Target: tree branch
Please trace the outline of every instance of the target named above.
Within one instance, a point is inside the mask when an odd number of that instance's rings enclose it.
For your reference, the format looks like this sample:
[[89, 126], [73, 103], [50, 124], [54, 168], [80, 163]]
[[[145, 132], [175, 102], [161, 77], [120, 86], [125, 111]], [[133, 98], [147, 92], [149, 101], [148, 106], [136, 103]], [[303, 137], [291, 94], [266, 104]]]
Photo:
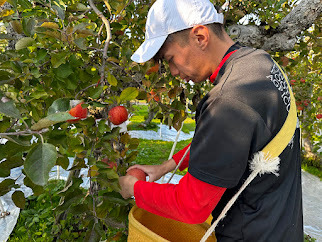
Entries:
[[101, 81], [105, 80], [105, 68], [107, 56], [107, 51], [111, 37], [111, 31], [109, 22], [106, 18], [97, 8], [93, 2], [93, 0], [88, 0], [89, 3], [91, 7], [98, 16], [99, 17], [100, 17], [104, 24], [105, 25], [107, 37], [106, 38], [103, 50], [102, 64], [100, 69]]
[[275, 30], [272, 34], [265, 30], [263, 26], [247, 25], [233, 25], [228, 28], [228, 32], [234, 39], [244, 45], [262, 49], [266, 50], [277, 51], [284, 51], [293, 50], [294, 46], [297, 41], [297, 35], [303, 31], [309, 28], [321, 14], [322, 10], [322, 0], [302, 0], [298, 5], [294, 7], [288, 15], [283, 19], [282, 19], [280, 24]]
[[47, 132], [50, 130], [47, 128], [37, 131], [28, 130], [16, 132], [14, 132], [0, 133], [0, 136], [21, 136], [19, 135], [23, 136], [28, 135], [37, 134], [41, 135], [39, 134]]

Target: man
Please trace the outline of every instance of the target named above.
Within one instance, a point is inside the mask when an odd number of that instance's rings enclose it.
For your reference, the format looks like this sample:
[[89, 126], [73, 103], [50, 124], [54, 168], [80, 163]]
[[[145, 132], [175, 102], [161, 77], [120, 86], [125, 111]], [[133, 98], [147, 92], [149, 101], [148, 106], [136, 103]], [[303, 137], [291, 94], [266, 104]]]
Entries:
[[[145, 41], [133, 55], [131, 59], [139, 63], [153, 59], [162, 59], [168, 62], [171, 74], [188, 81], [201, 82], [209, 79], [214, 85], [213, 89], [204, 97], [198, 105], [196, 113], [196, 128], [189, 154], [179, 169], [188, 167], [188, 172], [180, 181], [178, 185], [153, 183], [163, 175], [174, 169], [188, 147], [174, 155], [173, 158], [160, 165], [152, 166], [134, 165], [149, 174], [149, 182], [139, 181], [133, 176], [120, 176], [121, 194], [125, 199], [134, 195], [138, 206], [158, 215], [188, 223], [203, 223], [211, 213], [216, 219], [223, 208], [240, 187], [250, 173], [248, 161], [269, 142], [273, 139], [285, 122], [290, 106], [290, 95], [287, 84], [280, 70], [268, 54], [261, 50], [243, 47], [232, 41], [223, 28], [223, 15], [219, 14], [208, 0], [157, 0], [151, 8], [147, 17]], [[215, 232], [218, 241], [303, 241], [302, 207], [299, 129], [297, 128], [292, 139], [280, 156], [279, 176], [268, 174], [256, 177], [246, 188], [224, 218], [218, 225]]]

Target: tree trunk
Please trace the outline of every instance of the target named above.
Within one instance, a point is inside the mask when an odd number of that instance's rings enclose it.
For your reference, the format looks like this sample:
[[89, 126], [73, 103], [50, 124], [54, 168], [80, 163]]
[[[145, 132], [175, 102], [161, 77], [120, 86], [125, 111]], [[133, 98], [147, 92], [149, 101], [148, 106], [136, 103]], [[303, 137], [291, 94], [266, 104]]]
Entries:
[[303, 31], [307, 29], [321, 16], [322, 8], [322, 0], [301, 0], [297, 6], [293, 8], [291, 12], [283, 19], [281, 21], [280, 25], [273, 31], [269, 31], [265, 30], [264, 26], [248, 25], [233, 25], [228, 28], [228, 32], [234, 39], [242, 44], [247, 46], [251, 46], [255, 48], [260, 48], [265, 50], [278, 51], [286, 51], [293, 50], [294, 46], [297, 41], [297, 36]]
[[154, 117], [156, 116], [157, 112], [153, 111], [154, 110], [149, 110], [148, 118], [145, 120], [143, 124], [145, 127], [150, 124]]

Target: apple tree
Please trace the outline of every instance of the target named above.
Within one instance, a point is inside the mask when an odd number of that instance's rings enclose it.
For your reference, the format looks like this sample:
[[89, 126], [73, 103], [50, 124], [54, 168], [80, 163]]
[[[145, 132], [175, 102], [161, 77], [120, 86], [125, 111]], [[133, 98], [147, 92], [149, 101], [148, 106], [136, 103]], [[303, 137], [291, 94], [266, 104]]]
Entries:
[[[104, 1], [98, 3], [82, 1], [14, 1], [1, 1], [0, 103], [0, 134], [1, 138], [0, 153], [0, 176], [6, 178], [0, 184], [2, 196], [14, 188], [12, 199], [18, 207], [23, 208], [25, 199], [14, 179], [9, 178], [11, 169], [23, 166], [24, 184], [32, 189], [35, 195], [40, 195], [43, 191], [43, 186], [47, 184], [50, 170], [56, 165], [69, 170], [69, 176], [64, 189], [59, 192], [61, 199], [59, 205], [55, 210], [56, 225], [53, 229], [53, 237], [60, 238], [66, 235], [60, 222], [64, 220], [69, 213], [75, 215], [75, 226], [69, 228], [70, 235], [76, 231], [79, 237], [91, 241], [108, 238], [108, 228], [126, 228], [127, 215], [132, 204], [133, 200], [124, 200], [119, 193], [118, 176], [124, 174], [127, 168], [137, 155], [138, 140], [131, 137], [119, 127], [112, 124], [119, 113], [108, 115], [109, 111], [120, 106], [131, 112], [131, 102], [137, 98], [139, 94], [145, 92], [140, 73], [147, 69], [148, 65], [133, 65], [129, 58], [133, 49], [139, 45], [145, 21], [144, 16], [149, 6], [142, 0], [143, 8], [139, 2], [125, 1], [110, 2]], [[83, 168], [88, 168], [89, 189], [85, 189], [80, 186], [83, 181], [79, 171]]]

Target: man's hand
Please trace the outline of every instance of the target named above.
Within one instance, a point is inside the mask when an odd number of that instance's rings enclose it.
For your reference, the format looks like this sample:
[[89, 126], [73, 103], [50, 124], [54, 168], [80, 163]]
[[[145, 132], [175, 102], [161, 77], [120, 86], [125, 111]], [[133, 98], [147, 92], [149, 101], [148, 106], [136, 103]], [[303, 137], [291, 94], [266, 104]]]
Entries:
[[[175, 169], [176, 165], [175, 160], [171, 159], [164, 162], [160, 165], [135, 165], [130, 167], [127, 171], [132, 170], [130, 169], [137, 168], [143, 170], [149, 177], [149, 182], [153, 182], [159, 179], [164, 175], [169, 172]], [[121, 187], [121, 189], [120, 193], [124, 199], [131, 198], [129, 197], [134, 196], [134, 184], [139, 180], [135, 177], [130, 175], [125, 175], [127, 176], [121, 176], [119, 179], [119, 183]]]
[[134, 195], [134, 184], [139, 180], [135, 177], [130, 175], [125, 175], [127, 176], [123, 176], [119, 177], [119, 183], [121, 187], [121, 189], [120, 193], [124, 199], [127, 199]]
[[160, 165], [135, 165], [130, 167], [127, 171], [132, 170], [130, 169], [136, 168], [140, 169], [146, 173], [149, 177], [149, 182], [153, 182], [156, 181], [162, 177], [162, 176], [171, 171], [176, 167], [176, 164], [174, 160], [172, 159], [171, 159], [164, 162]]

